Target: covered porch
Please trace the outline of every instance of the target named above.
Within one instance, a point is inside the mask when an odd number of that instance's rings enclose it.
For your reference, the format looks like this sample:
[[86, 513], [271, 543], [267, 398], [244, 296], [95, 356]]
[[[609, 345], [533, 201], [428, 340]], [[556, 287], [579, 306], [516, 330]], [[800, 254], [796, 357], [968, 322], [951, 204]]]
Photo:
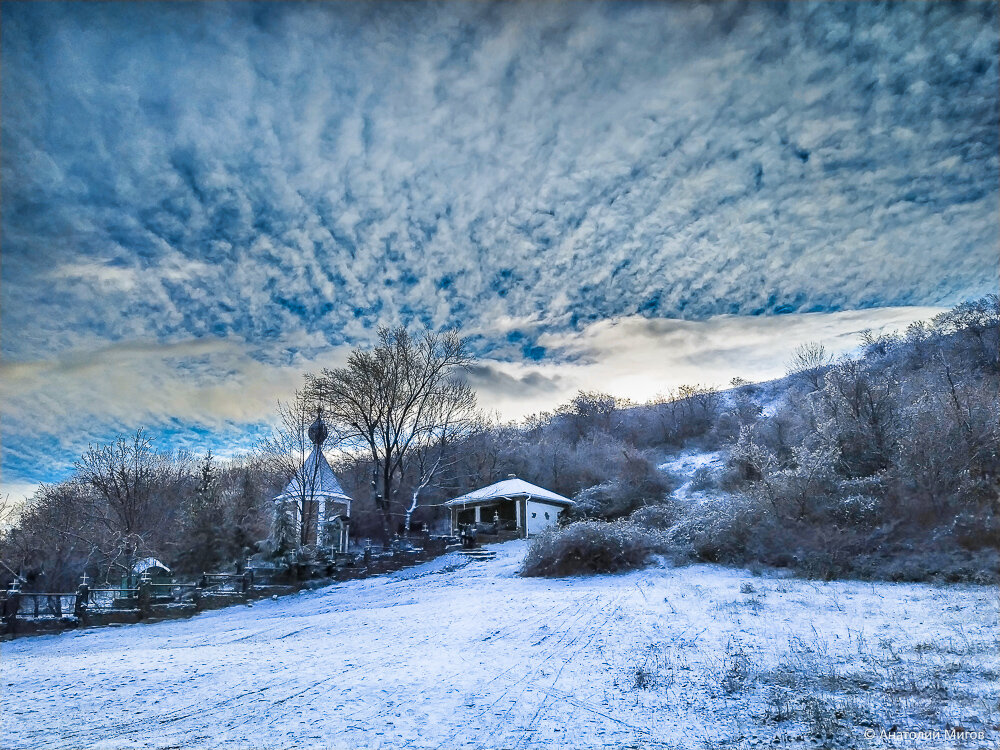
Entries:
[[471, 524], [480, 525], [496, 525], [497, 532], [517, 532], [519, 536], [524, 536], [525, 497], [519, 498], [494, 498], [482, 501], [453, 506], [451, 510], [451, 532], [456, 535], [460, 527]]
[[528, 537], [556, 524], [565, 510], [575, 504], [570, 499], [511, 475], [507, 479], [462, 495], [445, 503], [451, 514], [451, 532], [457, 535], [462, 527], [473, 524], [482, 532]]

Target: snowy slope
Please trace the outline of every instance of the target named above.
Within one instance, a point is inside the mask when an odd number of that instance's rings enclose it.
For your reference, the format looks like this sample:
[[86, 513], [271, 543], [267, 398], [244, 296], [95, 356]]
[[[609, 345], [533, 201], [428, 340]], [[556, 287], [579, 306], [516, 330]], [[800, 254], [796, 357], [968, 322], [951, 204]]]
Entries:
[[814, 745], [794, 738], [809, 730], [804, 717], [762, 722], [781, 670], [800, 669], [804, 680], [828, 670], [846, 677], [870, 669], [874, 683], [862, 695], [886, 723], [901, 711], [919, 711], [919, 691], [891, 704], [876, 685], [900, 667], [919, 685], [926, 671], [948, 664], [946, 692], [933, 693], [934, 717], [909, 716], [904, 726], [997, 722], [996, 592], [987, 588], [842, 582], [826, 584], [750, 576], [747, 572], [711, 566], [651, 569], [618, 576], [547, 580], [517, 578], [523, 542], [495, 546], [499, 554], [493, 562], [465, 564], [452, 556], [389, 576], [348, 582], [274, 601], [205, 613], [193, 619], [21, 639], [0, 645], [0, 748], [238, 747], [427, 748], [634, 747], [701, 747], [726, 740], [750, 745], [790, 733], [790, 745]]
[[672, 494], [676, 500], [699, 500], [706, 498], [701, 492], [691, 490], [695, 474], [700, 469], [706, 468], [716, 470], [721, 469], [724, 465], [726, 452], [721, 450], [711, 451], [703, 451], [689, 450], [680, 453], [668, 461], [658, 465], [659, 469], [674, 478], [677, 482]]

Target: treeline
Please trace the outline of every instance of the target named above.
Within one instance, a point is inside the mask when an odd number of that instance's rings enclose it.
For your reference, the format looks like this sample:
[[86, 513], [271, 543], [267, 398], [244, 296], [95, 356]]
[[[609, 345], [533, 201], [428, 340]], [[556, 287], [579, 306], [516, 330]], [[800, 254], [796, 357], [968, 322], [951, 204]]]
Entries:
[[[353, 499], [352, 536], [364, 540], [401, 530], [418, 489], [412, 524], [442, 531], [448, 524], [440, 502], [514, 474], [577, 500], [562, 529], [539, 540], [532, 550], [526, 573], [554, 574], [615, 569], [641, 563], [657, 552], [681, 560], [786, 566], [813, 577], [858, 576], [904, 579], [996, 580], [1000, 534], [1000, 425], [1000, 311], [996, 295], [960, 306], [895, 336], [865, 335], [859, 356], [833, 362], [817, 344], [800, 348], [785, 379], [757, 385], [738, 381], [727, 392], [687, 385], [647, 404], [636, 405], [599, 393], [582, 393], [553, 412], [536, 415], [517, 425], [498, 423], [473, 410], [463, 394], [462, 419], [454, 419], [394, 465], [389, 481], [377, 481], [386, 468], [356, 444], [326, 447], [345, 490]], [[84, 570], [94, 579], [115, 579], [134, 559], [152, 555], [189, 574], [225, 566], [248, 554], [265, 551], [275, 512], [273, 502], [302, 458], [305, 429], [315, 415], [308, 385], [284, 414], [286, 440], [274, 440], [235, 462], [160, 452], [145, 431], [87, 450], [70, 481], [42, 487], [0, 539], [0, 586], [19, 572], [35, 590], [69, 590]], [[724, 452], [723, 468], [701, 470], [693, 479], [701, 500], [673, 499], [673, 483], [690, 479], [672, 477], [656, 467], [681, 449]], [[387, 356], [408, 342], [397, 332], [380, 332]]]
[[158, 452], [152, 439], [143, 429], [105, 445], [91, 447], [78, 461], [73, 476], [67, 481], [41, 487], [20, 512], [14, 524], [0, 536], [0, 582], [8, 583], [15, 573], [23, 577], [25, 590], [72, 591], [85, 571], [92, 580], [117, 581], [137, 559], [155, 555], [180, 571], [199, 572], [230, 564], [267, 535], [272, 521], [267, 500], [275, 494], [276, 479], [256, 457], [220, 463], [209, 454], [199, 459], [185, 454]]

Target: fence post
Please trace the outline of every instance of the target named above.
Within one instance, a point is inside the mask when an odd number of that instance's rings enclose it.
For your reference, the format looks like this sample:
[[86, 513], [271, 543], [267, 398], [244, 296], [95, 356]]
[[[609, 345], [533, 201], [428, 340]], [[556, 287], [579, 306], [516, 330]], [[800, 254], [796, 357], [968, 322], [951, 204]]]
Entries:
[[138, 589], [138, 605], [142, 617], [146, 617], [151, 612], [152, 594], [152, 587], [151, 580], [145, 572], [139, 582]]
[[86, 582], [81, 582], [76, 594], [76, 598], [74, 604], [74, 614], [80, 622], [85, 625], [89, 625], [88, 605], [89, 603], [90, 589]]
[[193, 589], [191, 599], [197, 610], [201, 610], [201, 602], [203, 591], [204, 576]]
[[8, 633], [14, 634], [21, 595], [19, 586], [19, 582], [16, 578], [7, 590], [4, 605], [3, 617], [7, 625]]

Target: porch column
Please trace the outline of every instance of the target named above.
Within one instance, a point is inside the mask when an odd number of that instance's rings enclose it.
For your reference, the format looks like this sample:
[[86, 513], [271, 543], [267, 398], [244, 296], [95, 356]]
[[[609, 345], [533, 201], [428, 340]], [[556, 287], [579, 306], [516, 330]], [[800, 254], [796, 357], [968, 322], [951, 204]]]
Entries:
[[474, 520], [477, 525], [481, 522], [481, 506], [477, 505], [474, 508]]
[[327, 509], [327, 502], [326, 497], [322, 497], [319, 502], [318, 512], [318, 516], [316, 520], [316, 542], [317, 546], [322, 546], [325, 542], [325, 525]]
[[523, 502], [519, 499], [515, 499], [514, 502], [516, 527], [520, 535], [521, 531], [522, 515], [521, 508], [521, 504]]

